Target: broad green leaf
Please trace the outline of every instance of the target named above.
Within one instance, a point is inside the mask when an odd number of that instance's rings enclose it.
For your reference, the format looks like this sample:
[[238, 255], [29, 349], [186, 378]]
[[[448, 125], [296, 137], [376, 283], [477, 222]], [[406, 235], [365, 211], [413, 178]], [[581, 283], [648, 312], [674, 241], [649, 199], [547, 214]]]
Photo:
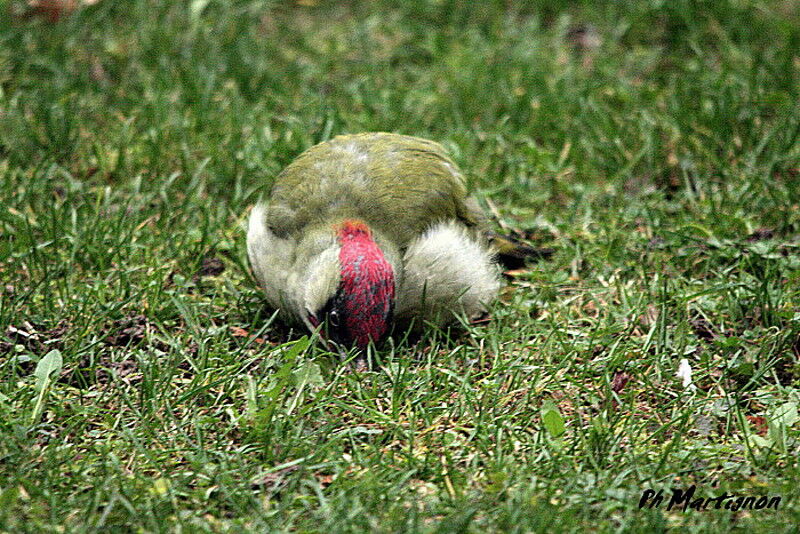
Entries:
[[768, 434], [771, 441], [779, 447], [781, 451], [788, 452], [787, 433], [787, 429], [800, 420], [797, 403], [789, 401], [771, 410], [768, 414], [768, 424], [769, 430]]
[[784, 425], [790, 427], [800, 420], [800, 414], [798, 414], [798, 407], [797, 403], [792, 401], [793, 402], [787, 402], [776, 408], [770, 413], [769, 419], [771, 423]]
[[35, 423], [41, 413], [44, 403], [45, 397], [54, 376], [61, 372], [63, 364], [63, 359], [59, 350], [55, 349], [47, 353], [38, 363], [34, 372], [36, 379], [35, 389], [38, 394], [31, 417], [31, 423]]
[[541, 413], [542, 423], [544, 427], [552, 436], [557, 438], [565, 432], [565, 424], [562, 416], [556, 405], [551, 401], [547, 401], [542, 405]]
[[302, 387], [306, 385], [315, 386], [321, 386], [325, 384], [319, 365], [312, 361], [306, 361], [297, 369], [292, 373], [297, 387]]
[[63, 364], [62, 356], [59, 350], [55, 349], [47, 353], [38, 363], [33, 374], [36, 378], [35, 390], [40, 393], [49, 383], [53, 375], [61, 371]]

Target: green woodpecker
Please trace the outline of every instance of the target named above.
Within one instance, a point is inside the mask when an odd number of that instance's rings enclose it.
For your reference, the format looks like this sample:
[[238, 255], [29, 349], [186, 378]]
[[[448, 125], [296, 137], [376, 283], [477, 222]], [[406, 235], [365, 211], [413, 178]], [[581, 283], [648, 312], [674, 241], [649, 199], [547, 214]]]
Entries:
[[394, 320], [406, 321], [415, 318], [444, 324], [462, 313], [469, 317], [482, 314], [500, 288], [499, 271], [478, 225], [480, 213], [468, 198], [462, 174], [440, 145], [429, 140], [387, 133], [365, 133], [340, 136], [306, 150], [277, 176], [267, 200], [255, 206], [250, 215], [247, 242], [249, 260], [271, 306], [279, 308], [284, 317], [307, 326], [312, 332], [321, 327], [321, 336], [340, 346], [356, 346], [362, 349], [385, 336]]

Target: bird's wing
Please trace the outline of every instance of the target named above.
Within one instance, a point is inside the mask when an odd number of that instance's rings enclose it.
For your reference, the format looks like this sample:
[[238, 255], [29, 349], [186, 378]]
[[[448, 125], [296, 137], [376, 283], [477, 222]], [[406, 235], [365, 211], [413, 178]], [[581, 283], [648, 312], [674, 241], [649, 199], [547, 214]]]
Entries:
[[452, 319], [452, 313], [464, 312], [467, 317], [471, 318], [485, 311], [488, 303], [494, 300], [499, 290], [500, 284], [498, 267], [494, 262], [492, 253], [480, 238], [455, 220], [435, 225], [410, 244], [403, 257], [404, 274], [397, 296], [396, 312], [399, 320], [421, 315], [425, 320], [444, 323]]
[[476, 212], [468, 203], [463, 175], [439, 144], [423, 139], [387, 133], [371, 133], [335, 137], [330, 141], [314, 146], [302, 154], [276, 178], [271, 194], [271, 209], [268, 217], [269, 225], [277, 235], [283, 237], [300, 231], [308, 225], [320, 223], [340, 217], [359, 217], [392, 240], [402, 249], [437, 222], [455, 220], [468, 228], [477, 225]]

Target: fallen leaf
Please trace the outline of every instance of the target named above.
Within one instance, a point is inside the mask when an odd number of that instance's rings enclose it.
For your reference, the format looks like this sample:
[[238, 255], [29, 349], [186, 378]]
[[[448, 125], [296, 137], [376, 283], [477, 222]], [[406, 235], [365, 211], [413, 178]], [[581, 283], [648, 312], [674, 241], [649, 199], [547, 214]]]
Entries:
[[328, 486], [332, 483], [334, 479], [334, 475], [326, 475], [315, 473], [315, 477], [319, 483], [323, 488]]
[[616, 371], [612, 379], [611, 388], [613, 392], [618, 393], [622, 391], [631, 378], [631, 375], [624, 372]]
[[36, 16], [40, 16], [52, 23], [58, 22], [61, 18], [70, 14], [82, 7], [93, 5], [100, 0], [28, 0], [28, 6], [30, 11], [30, 15]]
[[768, 431], [768, 424], [766, 418], [762, 416], [750, 415], [746, 416], [748, 420], [754, 428], [757, 434], [761, 436], [765, 436]]
[[262, 474], [255, 477], [251, 480], [251, 486], [256, 487], [266, 487], [271, 490], [274, 491], [282, 486], [284, 482], [285, 476], [298, 469], [299, 469], [299, 465], [290, 465], [290, 466], [280, 469]]
[[249, 337], [249, 332], [246, 330], [242, 328], [238, 327], [230, 327], [231, 335], [235, 337]]
[[717, 337], [711, 324], [703, 317], [698, 317], [690, 319], [689, 323], [693, 331], [697, 337], [705, 341], [710, 341]]
[[203, 259], [201, 267], [198, 273], [201, 276], [217, 276], [225, 271], [225, 266], [223, 262], [218, 257], [208, 256]]
[[774, 237], [774, 231], [770, 229], [766, 228], [759, 228], [747, 237], [747, 242], [755, 242], [764, 240], [768, 240]]

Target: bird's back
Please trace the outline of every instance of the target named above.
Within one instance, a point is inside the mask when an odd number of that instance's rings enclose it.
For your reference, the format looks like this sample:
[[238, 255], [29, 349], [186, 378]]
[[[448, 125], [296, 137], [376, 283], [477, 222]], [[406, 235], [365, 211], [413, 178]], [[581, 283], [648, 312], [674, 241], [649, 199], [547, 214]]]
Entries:
[[352, 217], [361, 219], [403, 247], [436, 222], [457, 219], [469, 227], [475, 224], [475, 215], [467, 205], [464, 181], [460, 171], [438, 143], [418, 138], [388, 133], [369, 133], [341, 136], [310, 148], [295, 160], [276, 178], [270, 195], [269, 226], [279, 236], [296, 235], [307, 226], [339, 218]]

